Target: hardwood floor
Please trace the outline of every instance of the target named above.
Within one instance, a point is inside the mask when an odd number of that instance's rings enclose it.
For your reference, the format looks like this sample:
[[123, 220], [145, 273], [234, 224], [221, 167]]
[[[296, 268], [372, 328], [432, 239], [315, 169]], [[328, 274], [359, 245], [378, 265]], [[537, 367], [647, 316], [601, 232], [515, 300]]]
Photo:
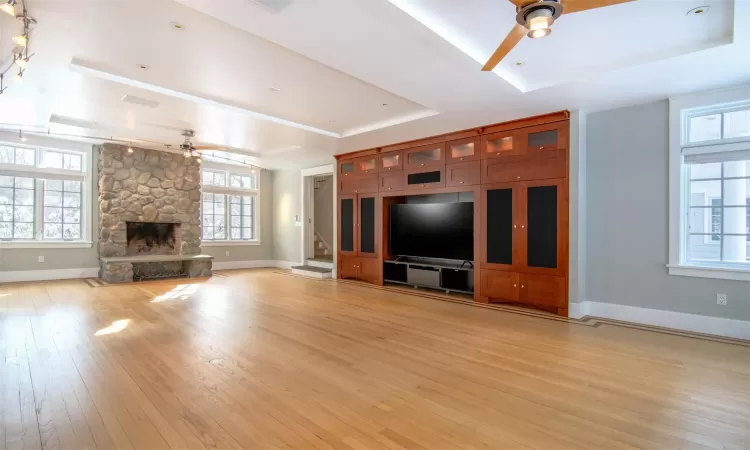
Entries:
[[384, 449], [750, 449], [750, 347], [605, 325], [596, 328], [474, 307], [346, 283], [300, 278], [273, 270], [227, 271], [207, 281], [181, 280], [94, 288], [82, 280], [0, 286], [0, 450], [23, 449]]

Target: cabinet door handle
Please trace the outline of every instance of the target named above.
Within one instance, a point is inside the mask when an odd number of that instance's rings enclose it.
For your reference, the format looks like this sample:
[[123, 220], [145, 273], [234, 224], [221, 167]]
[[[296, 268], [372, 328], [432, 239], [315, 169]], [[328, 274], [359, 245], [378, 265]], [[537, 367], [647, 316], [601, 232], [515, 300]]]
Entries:
[[355, 190], [355, 193], [358, 193], [358, 190]]
[[517, 286], [517, 284], [514, 284], [513, 287], [516, 288]]
[[420, 187], [426, 187], [426, 185], [424, 184]]
[[388, 167], [389, 172], [391, 169], [391, 167]]
[[517, 179], [521, 179], [521, 177], [519, 176], [517, 176]]
[[521, 228], [525, 228], [525, 225], [521, 225]]
[[460, 161], [463, 161], [464, 159], [464, 157], [462, 157], [461, 156]]
[[545, 147], [542, 146], [540, 146], [539, 149], [541, 150]]
[[391, 190], [393, 188], [388, 188], [388, 190]]
[[425, 166], [424, 162], [423, 164], [422, 162], [421, 166]]
[[513, 228], [517, 228], [517, 225], [514, 225]]
[[460, 184], [464, 184], [464, 181], [460, 181]]

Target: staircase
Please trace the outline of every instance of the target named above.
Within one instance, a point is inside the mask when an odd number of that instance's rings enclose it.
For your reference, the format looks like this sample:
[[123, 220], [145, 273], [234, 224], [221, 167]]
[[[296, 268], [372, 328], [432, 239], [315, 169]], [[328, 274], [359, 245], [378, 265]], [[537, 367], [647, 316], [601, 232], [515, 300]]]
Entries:
[[332, 277], [333, 263], [333, 258], [332, 251], [327, 243], [320, 237], [319, 233], [314, 232], [315, 254], [314, 258], [307, 259], [305, 265], [292, 267], [292, 273], [298, 275], [322, 279]]

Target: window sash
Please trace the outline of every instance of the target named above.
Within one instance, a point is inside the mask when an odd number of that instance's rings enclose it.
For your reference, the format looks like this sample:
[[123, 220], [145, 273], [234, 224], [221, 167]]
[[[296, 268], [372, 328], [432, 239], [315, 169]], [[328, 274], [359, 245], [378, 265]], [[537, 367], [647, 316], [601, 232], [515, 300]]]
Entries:
[[[208, 242], [215, 241], [224, 241], [245, 242], [257, 240], [257, 197], [253, 195], [229, 194], [218, 192], [213, 192], [206, 190], [202, 196], [201, 220], [202, 226], [202, 239]], [[216, 237], [217, 217], [223, 217], [223, 233], [220, 237]], [[223, 204], [223, 213], [216, 213], [216, 203]], [[232, 212], [232, 205], [239, 205], [239, 215]], [[239, 226], [232, 226], [232, 218], [239, 218]], [[234, 237], [233, 231], [239, 229], [239, 238]], [[222, 196], [222, 202], [216, 202], [216, 195]], [[213, 209], [209, 212], [205, 207], [210, 204]], [[233, 197], [239, 197], [239, 203], [233, 201]], [[249, 237], [246, 237], [245, 230], [249, 230]], [[244, 212], [249, 205], [249, 214]]]

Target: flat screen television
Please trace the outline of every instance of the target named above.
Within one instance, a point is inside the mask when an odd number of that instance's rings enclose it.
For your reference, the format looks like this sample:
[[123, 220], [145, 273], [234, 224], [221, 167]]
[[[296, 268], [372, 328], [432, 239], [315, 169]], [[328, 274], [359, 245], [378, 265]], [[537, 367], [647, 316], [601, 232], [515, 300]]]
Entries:
[[473, 261], [474, 207], [473, 202], [460, 202], [456, 203], [408, 204], [396, 204], [390, 206], [390, 253], [394, 256], [411, 256]]

